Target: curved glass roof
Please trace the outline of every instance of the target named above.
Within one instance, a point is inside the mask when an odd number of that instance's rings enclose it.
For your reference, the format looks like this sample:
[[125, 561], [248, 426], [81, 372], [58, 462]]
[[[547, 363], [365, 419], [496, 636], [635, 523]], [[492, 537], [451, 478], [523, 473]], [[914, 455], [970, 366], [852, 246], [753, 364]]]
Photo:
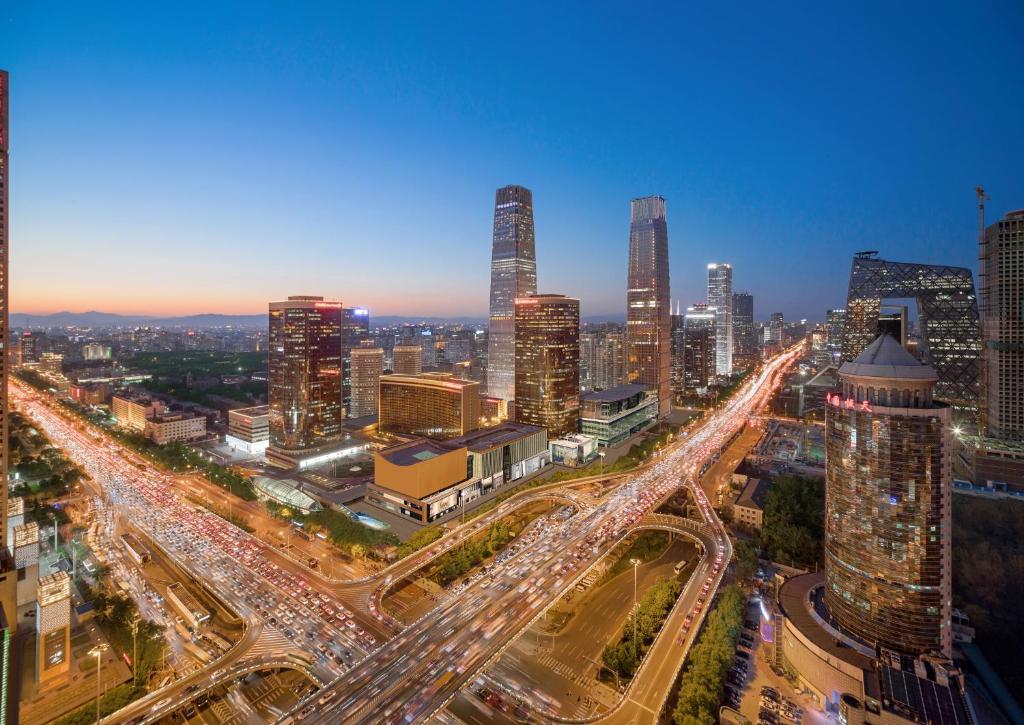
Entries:
[[254, 485], [258, 491], [281, 504], [305, 511], [317, 511], [322, 510], [322, 505], [316, 500], [296, 488], [293, 482], [279, 480], [261, 476], [257, 476], [253, 480]]

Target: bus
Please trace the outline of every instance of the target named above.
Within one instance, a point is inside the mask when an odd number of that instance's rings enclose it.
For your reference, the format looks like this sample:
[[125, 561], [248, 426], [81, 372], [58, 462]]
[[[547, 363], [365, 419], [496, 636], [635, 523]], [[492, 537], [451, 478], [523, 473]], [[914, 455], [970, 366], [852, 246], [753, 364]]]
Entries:
[[678, 576], [683, 570], [687, 565], [688, 561], [684, 559], [676, 564], [674, 568], [674, 574]]

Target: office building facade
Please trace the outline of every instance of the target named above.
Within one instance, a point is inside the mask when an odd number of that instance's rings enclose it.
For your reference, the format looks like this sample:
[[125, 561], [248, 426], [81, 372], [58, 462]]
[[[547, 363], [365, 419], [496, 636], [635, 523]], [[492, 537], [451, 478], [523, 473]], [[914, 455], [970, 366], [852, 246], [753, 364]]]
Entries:
[[683, 385], [686, 392], [704, 393], [711, 386], [715, 384], [718, 347], [716, 341], [717, 323], [719, 318], [716, 310], [705, 304], [698, 304], [687, 308], [684, 319], [683, 372]]
[[419, 375], [422, 371], [422, 348], [418, 345], [395, 345], [392, 350], [392, 372], [399, 375]]
[[655, 390], [659, 400], [659, 415], [665, 418], [671, 411], [671, 318], [668, 238], [665, 200], [661, 195], [632, 199], [627, 287], [626, 369], [627, 382], [649, 386]]
[[[0, 354], [0, 434], [0, 480], [7, 482], [9, 459], [8, 407], [9, 341], [9, 204], [10, 200], [8, 87], [9, 77], [6, 71], [0, 69]], [[9, 638], [16, 630], [15, 592], [16, 586], [14, 569], [9, 547], [11, 543], [5, 535], [7, 530], [6, 526], [8, 486], [0, 486], [0, 536], [5, 536], [0, 542], [0, 605], [3, 609], [2, 633], [4, 646], [2, 665], [6, 668], [7, 662], [6, 654]], [[4, 716], [11, 704], [7, 702], [7, 689], [5, 685], [0, 688], [0, 716]]]
[[269, 406], [253, 406], [255, 407], [235, 409], [228, 412], [228, 431], [225, 437], [226, 444], [232, 448], [240, 450], [250, 455], [259, 455], [266, 451], [269, 444], [270, 431], [269, 420]]
[[732, 372], [733, 342], [733, 309], [732, 270], [731, 265], [724, 263], [710, 263], [708, 267], [707, 300], [708, 307], [716, 309], [716, 376], [730, 376]]
[[380, 378], [380, 395], [378, 428], [381, 433], [395, 435], [414, 435], [440, 439], [447, 439], [478, 429], [480, 416], [480, 385], [475, 381], [465, 380], [441, 373], [424, 373], [417, 375], [385, 375]]
[[979, 309], [983, 340], [981, 389], [985, 392], [980, 407], [984, 436], [992, 441], [1017, 443], [1024, 449], [1024, 209], [1006, 214], [1005, 218], [987, 228], [979, 252]]
[[534, 295], [515, 300], [515, 420], [520, 423], [544, 427], [550, 439], [576, 432], [579, 415], [579, 300], [559, 295]]
[[487, 383], [487, 395], [511, 401], [515, 393], [515, 374], [517, 360], [515, 356], [515, 299], [536, 294], [536, 263], [532, 191], [521, 186], [511, 185], [496, 190], [493, 231], [489, 315]]
[[284, 455], [313, 449], [340, 440], [342, 417], [342, 305], [316, 296], [292, 296], [286, 301], [269, 303], [269, 402], [270, 448], [280, 450]]
[[754, 299], [751, 294], [744, 292], [732, 294], [733, 368], [749, 369], [755, 366], [760, 358], [760, 347], [758, 343], [754, 321]]
[[655, 393], [646, 386], [633, 384], [581, 394], [580, 433], [596, 438], [599, 446], [606, 447], [618, 445], [657, 422], [659, 409]]
[[367, 308], [359, 307], [344, 307], [342, 312], [342, 402], [344, 415], [351, 416], [351, 354], [352, 350], [359, 347], [363, 341], [369, 337], [369, 312]]
[[866, 255], [857, 255], [852, 262], [843, 333], [842, 361], [852, 361], [878, 336], [882, 301], [886, 299], [915, 299], [921, 337], [919, 350], [922, 359], [933, 367], [938, 376], [934, 396], [954, 406], [954, 418], [972, 426], [976, 423], [979, 389], [980, 330], [978, 308], [972, 272], [967, 268], [886, 261]]
[[352, 372], [351, 416], [356, 418], [378, 414], [379, 398], [379, 385], [384, 369], [384, 349], [373, 347], [358, 347], [351, 352]]
[[916, 656], [930, 652], [951, 655], [951, 494], [950, 407], [933, 399], [939, 377], [934, 368], [917, 360], [891, 336], [881, 335], [854, 359], [840, 366], [837, 391], [827, 396], [826, 431], [825, 604], [838, 626], [871, 647], [883, 647]]
[[676, 311], [671, 315], [671, 388], [674, 395], [683, 394], [685, 387], [685, 367], [684, 363], [685, 339], [685, 317], [677, 301]]

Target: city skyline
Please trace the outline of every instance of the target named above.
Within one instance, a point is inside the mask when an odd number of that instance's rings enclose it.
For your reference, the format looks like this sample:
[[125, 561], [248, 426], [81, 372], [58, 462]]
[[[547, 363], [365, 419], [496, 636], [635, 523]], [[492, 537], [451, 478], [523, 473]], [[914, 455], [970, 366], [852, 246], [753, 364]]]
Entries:
[[[751, 47], [735, 58], [710, 40], [726, 19], [674, 10], [659, 12], [659, 32], [634, 49], [629, 26], [652, 18], [590, 18], [578, 28], [578, 14], [546, 16], [567, 42], [551, 45], [539, 29], [522, 39], [543, 49], [506, 85], [492, 83], [510, 38], [499, 23], [486, 23], [498, 42], [480, 47], [476, 18], [412, 18], [383, 38], [360, 29], [393, 26], [388, 10], [363, 9], [358, 16], [282, 19], [257, 12], [242, 21], [226, 10], [208, 16], [213, 27], [240, 22], [245, 40], [226, 42], [171, 17], [154, 37], [149, 16], [70, 11], [44, 25], [33, 9], [16, 8], [0, 32], [12, 83], [14, 187], [12, 310], [31, 313], [94, 309], [125, 313], [257, 312], [265, 301], [308, 289], [385, 314], [485, 315], [492, 189], [512, 180], [532, 188], [537, 200], [539, 289], [557, 289], [581, 299], [582, 316], [616, 314], [625, 298], [623, 218], [630, 197], [661, 194], [673, 208], [672, 299], [700, 301], [708, 249], [734, 265], [737, 286], [754, 294], [762, 310], [781, 310], [788, 319], [820, 317], [822, 309], [840, 306], [845, 270], [828, 259], [876, 248], [888, 259], [976, 267], [971, 190], [981, 182], [991, 191], [993, 219], [1014, 209], [1024, 194], [1014, 161], [1022, 155], [1011, 94], [1004, 114], [977, 114], [962, 97], [1002, 97], [1022, 53], [1006, 30], [1015, 23], [991, 9], [928, 12], [885, 12], [869, 9], [859, 18], [823, 9], [795, 24], [764, 9], [728, 20], [730, 36], [750, 39]], [[638, 82], [662, 95], [665, 113], [642, 117], [617, 101]], [[627, 43], [622, 68], [591, 62], [587, 43]], [[275, 264], [273, 276], [253, 261], [283, 241], [299, 252]], [[454, 21], [457, 41], [435, 58], [431, 29]], [[851, 28], [840, 48], [808, 31], [811, 24]], [[565, 64], [575, 85], [533, 83], [552, 64]], [[806, 271], [804, 287], [777, 285], [796, 258]], [[347, 62], [381, 52], [395, 53], [390, 63]], [[678, 44], [662, 33], [675, 27], [694, 28]], [[386, 264], [388, 291], [372, 282]], [[254, 162], [256, 145], [275, 149]], [[48, 262], [56, 257], [70, 262], [55, 271]]]

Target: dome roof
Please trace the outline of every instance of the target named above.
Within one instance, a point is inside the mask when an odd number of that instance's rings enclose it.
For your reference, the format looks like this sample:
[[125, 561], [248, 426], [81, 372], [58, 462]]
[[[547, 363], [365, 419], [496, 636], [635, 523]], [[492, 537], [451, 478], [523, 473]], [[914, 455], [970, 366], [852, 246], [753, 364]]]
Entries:
[[888, 334], [882, 334], [863, 350], [861, 354], [851, 362], [844, 363], [839, 370], [840, 376], [850, 376], [927, 381], [936, 381], [938, 376], [934, 368], [914, 358], [901, 344]]

